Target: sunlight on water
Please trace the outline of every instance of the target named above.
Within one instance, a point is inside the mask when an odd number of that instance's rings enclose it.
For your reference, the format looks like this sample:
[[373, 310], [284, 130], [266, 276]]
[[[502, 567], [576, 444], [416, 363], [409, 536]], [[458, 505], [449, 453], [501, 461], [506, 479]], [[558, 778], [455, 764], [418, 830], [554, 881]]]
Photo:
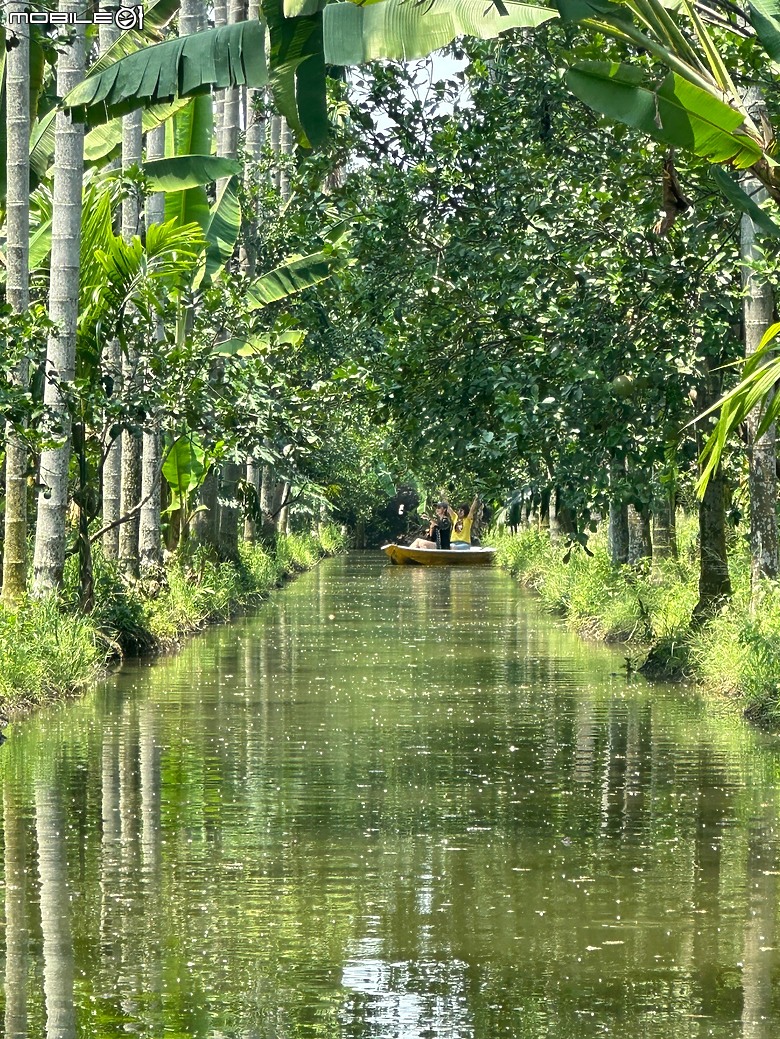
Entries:
[[167, 660], [130, 664], [82, 701], [13, 727], [0, 753], [3, 821], [3, 1035], [103, 1039], [125, 1036], [369, 1039], [578, 1039], [611, 1034], [627, 1039], [769, 1039], [779, 1034], [777, 743], [680, 687], [650, 687], [624, 674], [622, 653], [579, 642], [500, 572], [391, 568], [371, 553], [326, 562], [271, 598], [255, 616], [207, 633]]

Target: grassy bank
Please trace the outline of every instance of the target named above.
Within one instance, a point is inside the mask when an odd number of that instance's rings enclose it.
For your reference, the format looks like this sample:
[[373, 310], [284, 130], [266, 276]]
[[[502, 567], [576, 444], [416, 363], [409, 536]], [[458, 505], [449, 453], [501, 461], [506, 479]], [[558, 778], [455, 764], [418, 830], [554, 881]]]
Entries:
[[746, 714], [755, 719], [780, 724], [780, 586], [768, 586], [761, 608], [751, 612], [749, 557], [743, 541], [736, 540], [729, 560], [734, 594], [728, 606], [699, 631], [689, 631], [690, 616], [698, 597], [698, 573], [695, 523], [682, 522], [679, 529], [679, 560], [660, 560], [647, 570], [611, 567], [603, 534], [591, 540], [592, 558], [577, 550], [565, 564], [564, 549], [550, 544], [547, 533], [530, 530], [497, 539], [499, 564], [538, 593], [548, 610], [564, 615], [572, 628], [585, 637], [626, 643], [629, 657], [639, 666], [646, 660], [646, 672], [653, 677], [684, 677], [718, 693], [740, 698]]
[[242, 545], [238, 563], [215, 563], [202, 549], [176, 559], [168, 566], [163, 580], [126, 587], [115, 566], [95, 556], [95, 608], [88, 617], [78, 612], [75, 558], [69, 561], [63, 593], [58, 600], [26, 601], [14, 612], [0, 606], [0, 711], [11, 713], [70, 695], [93, 682], [123, 655], [166, 651], [209, 622], [224, 620], [239, 609], [255, 604], [287, 577], [310, 568], [323, 556], [335, 554], [345, 546], [336, 528], [325, 528], [318, 537], [296, 534], [279, 537], [272, 548]]

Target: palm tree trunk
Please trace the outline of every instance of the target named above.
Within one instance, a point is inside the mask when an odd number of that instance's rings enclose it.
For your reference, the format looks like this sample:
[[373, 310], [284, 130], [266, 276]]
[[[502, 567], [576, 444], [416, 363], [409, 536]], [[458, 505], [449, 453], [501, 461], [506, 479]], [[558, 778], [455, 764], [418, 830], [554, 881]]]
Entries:
[[[141, 573], [150, 573], [158, 569], [162, 562], [161, 529], [161, 499], [160, 470], [162, 465], [160, 419], [156, 411], [148, 417], [143, 435], [142, 454], [141, 499], [144, 503], [141, 508], [139, 527], [139, 560]], [[146, 201], [146, 227], [165, 222], [165, 201], [163, 193], [156, 193]], [[163, 125], [148, 133], [147, 144], [147, 159], [151, 160], [164, 157], [165, 143], [165, 130]], [[165, 334], [162, 319], [157, 321], [156, 338], [158, 343], [164, 341]], [[153, 399], [154, 388], [147, 384], [145, 394], [148, 400]]]
[[[15, 29], [17, 45], [7, 52], [6, 59], [7, 123], [7, 264], [6, 287], [7, 301], [15, 315], [27, 311], [29, 301], [29, 139], [30, 135], [29, 26], [20, 25]], [[26, 590], [27, 506], [27, 478], [28, 454], [25, 443], [9, 422], [6, 426], [6, 491], [2, 583], [2, 600], [9, 604], [18, 601]], [[29, 361], [24, 357], [14, 374], [14, 382], [21, 387], [26, 386], [29, 378]], [[25, 3], [14, 2], [9, 5], [8, 12], [25, 10]]]
[[[759, 439], [756, 434], [762, 415], [762, 409], [755, 409], [747, 416], [751, 529], [750, 534], [751, 556], [751, 583], [755, 603], [763, 580], [774, 580], [780, 572], [780, 555], [777, 518], [776, 435], [774, 424]], [[746, 264], [743, 269], [744, 293], [743, 309], [746, 357], [750, 357], [756, 350], [764, 334], [774, 320], [774, 299], [771, 287], [766, 277], [749, 266], [761, 257], [762, 252], [756, 240], [756, 228], [749, 214], [743, 214], [741, 221], [741, 255]], [[741, 181], [742, 189], [759, 204], [767, 198], [767, 192], [752, 174], [746, 172]], [[747, 104], [752, 115], [760, 120], [759, 112], [765, 105], [759, 91], [753, 87], [748, 93]]]
[[[107, 421], [104, 437], [104, 451], [105, 457], [102, 472], [102, 519], [104, 527], [115, 523], [120, 518], [121, 498], [122, 445], [121, 430], [117, 430], [112, 422]], [[122, 353], [119, 338], [113, 337], [104, 347], [101, 361], [104, 378], [110, 381], [110, 396], [117, 400], [122, 398]], [[120, 526], [112, 526], [102, 537], [102, 548], [105, 559], [118, 561]], [[122, 33], [114, 22], [99, 27], [99, 49], [102, 55], [114, 44]], [[116, 11], [120, 5], [118, 0], [110, 0], [100, 8], [110, 12]], [[121, 160], [114, 158], [107, 168], [116, 170], [121, 164]]]
[[264, 540], [274, 537], [276, 529], [274, 511], [274, 497], [276, 485], [275, 471], [271, 465], [264, 465], [262, 471], [262, 477], [260, 495], [260, 506], [262, 518], [262, 527], [261, 532]]
[[[222, 483], [219, 516], [219, 551], [222, 556], [234, 560], [238, 555], [239, 509], [237, 498], [238, 483], [241, 473], [238, 463], [230, 458], [222, 464]], [[222, 91], [221, 127], [218, 122], [219, 154], [226, 158], [236, 159], [238, 152], [238, 140], [240, 117], [240, 90], [236, 86]], [[232, 24], [245, 20], [245, 0], [230, 0], [227, 12], [227, 23]], [[227, 184], [229, 177], [217, 183], [218, 195]]]
[[[141, 497], [141, 468], [142, 434], [135, 429], [125, 429], [122, 434], [121, 515], [126, 515], [138, 505]], [[119, 562], [123, 572], [137, 578], [139, 572], [139, 515], [137, 511], [131, 518], [121, 525], [119, 537]], [[137, 110], [123, 117], [122, 168], [126, 170], [140, 164], [142, 153], [142, 130], [141, 111]], [[123, 361], [123, 386], [126, 395], [132, 400], [139, 387], [139, 357], [132, 330], [133, 313], [128, 311], [127, 317], [132, 329], [127, 339]], [[122, 236], [127, 243], [139, 232], [140, 206], [138, 197], [133, 190], [124, 198], [122, 204]], [[130, 6], [130, 0], [123, 0], [123, 6]]]
[[[40, 483], [48, 489], [38, 497], [34, 566], [34, 592], [39, 595], [53, 593], [61, 584], [65, 559], [68, 475], [71, 447], [71, 419], [67, 397], [75, 377], [76, 328], [78, 320], [84, 124], [73, 123], [64, 112], [58, 111], [56, 118], [52, 229], [51, 270], [48, 313], [54, 329], [47, 342], [46, 373], [44, 403], [60, 426], [63, 441], [60, 446], [44, 449], [40, 463]], [[57, 64], [57, 93], [61, 98], [80, 82], [84, 74], [86, 47], [83, 25], [75, 24], [68, 44], [61, 47]], [[79, 0], [60, 0], [59, 11], [79, 17], [83, 11]]]

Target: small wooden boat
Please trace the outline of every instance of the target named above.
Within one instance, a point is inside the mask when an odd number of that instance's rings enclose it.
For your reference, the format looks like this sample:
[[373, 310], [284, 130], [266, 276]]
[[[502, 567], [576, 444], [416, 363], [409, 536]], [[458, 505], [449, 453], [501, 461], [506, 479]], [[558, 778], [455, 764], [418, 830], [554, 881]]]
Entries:
[[393, 564], [404, 565], [439, 566], [448, 565], [461, 566], [490, 565], [495, 557], [496, 548], [472, 546], [468, 549], [414, 549], [401, 545], [392, 543], [381, 547]]

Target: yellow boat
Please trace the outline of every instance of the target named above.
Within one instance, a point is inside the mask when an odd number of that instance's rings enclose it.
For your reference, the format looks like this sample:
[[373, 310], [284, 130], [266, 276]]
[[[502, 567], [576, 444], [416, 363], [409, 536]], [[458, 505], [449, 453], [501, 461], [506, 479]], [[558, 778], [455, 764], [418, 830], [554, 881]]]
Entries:
[[490, 565], [496, 553], [496, 548], [472, 546], [468, 549], [413, 549], [406, 546], [391, 543], [383, 546], [381, 550], [386, 554], [393, 564], [402, 565], [440, 566], [449, 565], [461, 566]]

